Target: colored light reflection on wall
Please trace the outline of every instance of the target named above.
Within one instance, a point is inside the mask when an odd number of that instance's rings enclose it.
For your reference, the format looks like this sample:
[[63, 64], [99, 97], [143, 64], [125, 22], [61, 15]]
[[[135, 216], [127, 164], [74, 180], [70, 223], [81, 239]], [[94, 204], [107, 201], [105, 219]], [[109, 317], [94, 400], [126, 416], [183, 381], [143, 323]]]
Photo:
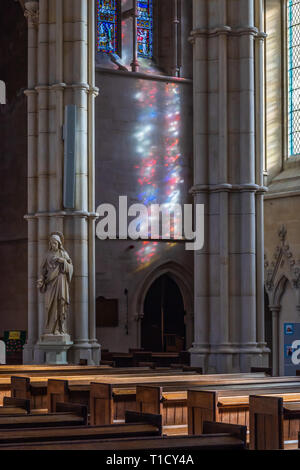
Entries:
[[[173, 205], [180, 203], [181, 197], [180, 185], [184, 182], [181, 175], [182, 169], [181, 164], [182, 156], [180, 150], [180, 124], [181, 120], [180, 109], [180, 97], [178, 84], [165, 84], [165, 90], [166, 104], [165, 125], [166, 133], [165, 131], [164, 142], [165, 152], [164, 159], [166, 192], [165, 195], [165, 204], [171, 211]], [[174, 222], [180, 223], [179, 218], [174, 218]], [[174, 233], [174, 225], [171, 228], [171, 233]]]
[[[163, 204], [171, 211], [173, 205], [181, 203], [181, 192], [180, 188], [184, 181], [182, 177], [182, 155], [180, 149], [180, 132], [181, 122], [179, 85], [171, 83], [166, 83], [163, 90], [156, 82], [147, 82], [140, 80], [138, 84], [138, 90], [135, 96], [138, 106], [139, 122], [134, 136], [136, 143], [136, 151], [140, 158], [140, 162], [135, 167], [139, 189], [138, 200], [145, 205], [156, 204]], [[144, 241], [137, 253], [138, 269], [145, 268], [151, 263], [158, 259], [158, 242], [152, 241]], [[166, 249], [174, 246], [174, 241], [165, 244]], [[171, 234], [175, 228], [171, 226]], [[150, 206], [149, 209], [149, 221], [150, 219]]]

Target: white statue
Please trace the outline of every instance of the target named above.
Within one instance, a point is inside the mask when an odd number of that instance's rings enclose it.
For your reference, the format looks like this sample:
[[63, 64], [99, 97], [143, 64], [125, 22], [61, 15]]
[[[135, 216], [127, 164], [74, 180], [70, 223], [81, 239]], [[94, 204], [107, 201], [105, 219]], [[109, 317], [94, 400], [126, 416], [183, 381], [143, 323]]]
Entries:
[[45, 293], [45, 305], [47, 320], [46, 328], [52, 335], [61, 335], [66, 334], [65, 327], [67, 313], [70, 302], [69, 290], [73, 272], [73, 264], [68, 254], [63, 248], [64, 238], [60, 232], [55, 232], [50, 235], [49, 244], [49, 249], [41, 268], [41, 277], [38, 281], [37, 285], [41, 293]]

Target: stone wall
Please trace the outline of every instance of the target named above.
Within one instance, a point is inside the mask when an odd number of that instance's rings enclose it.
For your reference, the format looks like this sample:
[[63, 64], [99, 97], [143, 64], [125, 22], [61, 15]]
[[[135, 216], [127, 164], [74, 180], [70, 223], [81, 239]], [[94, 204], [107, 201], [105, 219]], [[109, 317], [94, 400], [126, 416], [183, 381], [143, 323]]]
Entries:
[[[118, 208], [118, 197], [124, 195], [128, 195], [128, 205], [135, 203], [152, 202], [160, 204], [174, 200], [180, 204], [191, 202], [189, 190], [192, 185], [192, 168], [193, 148], [192, 125], [192, 83], [175, 83], [153, 79], [136, 78], [130, 74], [121, 74], [99, 70], [96, 74], [96, 84], [100, 90], [100, 94], [96, 101], [96, 207], [103, 203], [110, 203]], [[177, 268], [188, 277], [192, 297], [184, 299], [186, 304], [192, 303], [193, 281], [193, 252], [186, 251], [183, 243], [144, 243], [140, 241], [104, 241], [96, 240], [96, 289], [97, 297], [102, 296], [108, 299], [119, 299], [119, 327], [97, 329], [97, 337], [102, 346], [111, 350], [125, 351], [130, 347], [139, 347], [139, 325], [137, 316], [143, 313], [138, 301], [139, 296], [146, 295], [145, 285], [149, 288], [147, 281], [154, 271], [158, 277], [168, 265], [171, 273]], [[125, 335], [125, 327], [127, 315], [125, 289], [129, 291], [129, 336]], [[192, 307], [185, 306], [192, 325]], [[172, 149], [176, 147], [178, 159], [172, 161]], [[176, 279], [180, 289], [185, 290], [180, 279]], [[192, 341], [192, 332], [189, 332], [189, 346]], [[174, 136], [174, 125], [179, 135]]]
[[283, 365], [283, 322], [300, 322], [299, 309], [299, 291], [296, 271], [299, 267], [300, 251], [300, 161], [299, 157], [287, 158], [287, 113], [286, 91], [287, 90], [284, 47], [286, 46], [284, 33], [285, 29], [283, 3], [279, 0], [266, 0], [266, 32], [268, 36], [266, 42], [266, 163], [268, 186], [269, 191], [266, 195], [264, 204], [265, 210], [264, 228], [265, 232], [265, 280], [268, 293], [269, 306], [273, 319], [273, 338], [272, 343], [274, 373], [284, 374]]
[[7, 329], [18, 329], [27, 330], [27, 224], [23, 217], [26, 213], [27, 207], [27, 119], [26, 98], [23, 92], [27, 84], [27, 24], [20, 4], [11, 0], [1, 0], [0, 33], [1, 54], [0, 61], [0, 78], [6, 82], [7, 92], [7, 105], [0, 105], [0, 249], [0, 337]]

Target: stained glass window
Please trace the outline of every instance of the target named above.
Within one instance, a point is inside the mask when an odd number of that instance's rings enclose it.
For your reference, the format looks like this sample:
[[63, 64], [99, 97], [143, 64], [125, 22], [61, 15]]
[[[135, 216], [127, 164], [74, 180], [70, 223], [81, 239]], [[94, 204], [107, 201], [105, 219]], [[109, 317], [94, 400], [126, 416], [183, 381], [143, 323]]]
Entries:
[[137, 0], [137, 8], [138, 12], [137, 25], [137, 40], [138, 56], [151, 59], [153, 55], [153, 0]]
[[300, 0], [287, 0], [287, 7], [288, 33], [288, 147], [288, 155], [291, 156], [300, 154]]
[[118, 52], [118, 0], [97, 0], [97, 52], [116, 53]]

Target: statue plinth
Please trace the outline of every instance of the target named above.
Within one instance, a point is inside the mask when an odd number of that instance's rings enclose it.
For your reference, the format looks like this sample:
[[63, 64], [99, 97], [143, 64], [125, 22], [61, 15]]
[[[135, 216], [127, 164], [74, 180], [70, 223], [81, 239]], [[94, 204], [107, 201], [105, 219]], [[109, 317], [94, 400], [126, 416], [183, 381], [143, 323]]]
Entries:
[[52, 334], [44, 334], [38, 344], [39, 349], [45, 352], [45, 363], [49, 365], [67, 365], [67, 353], [73, 344], [68, 334], [60, 334], [56, 335]]

